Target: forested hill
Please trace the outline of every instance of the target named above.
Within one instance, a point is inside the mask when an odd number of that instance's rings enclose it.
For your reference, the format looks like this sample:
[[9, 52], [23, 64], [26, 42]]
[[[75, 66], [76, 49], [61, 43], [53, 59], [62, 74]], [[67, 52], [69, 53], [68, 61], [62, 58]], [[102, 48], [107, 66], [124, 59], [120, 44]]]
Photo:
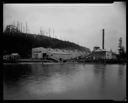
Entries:
[[89, 49], [85, 47], [80, 46], [74, 43], [68, 41], [64, 41], [54, 38], [53, 38], [43, 35], [32, 34], [19, 32], [18, 30], [10, 28], [7, 27], [5, 31], [3, 33], [3, 40], [2, 38], [3, 42], [4, 46], [3, 45], [4, 53], [4, 54], [8, 54], [16, 52], [20, 54], [23, 58], [27, 58], [31, 57], [31, 52], [32, 48], [37, 47], [51, 48], [66, 49], [74, 50], [76, 49], [82, 51], [90, 52], [90, 49]]

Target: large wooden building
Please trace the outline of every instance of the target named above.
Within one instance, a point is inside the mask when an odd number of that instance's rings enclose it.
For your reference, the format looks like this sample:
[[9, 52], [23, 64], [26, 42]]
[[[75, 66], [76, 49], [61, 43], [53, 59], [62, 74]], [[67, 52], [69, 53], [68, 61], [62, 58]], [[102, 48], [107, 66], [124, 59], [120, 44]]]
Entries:
[[87, 54], [84, 50], [83, 52], [78, 50], [73, 50], [59, 49], [46, 48], [40, 47], [36, 47], [38, 48], [33, 48], [32, 51], [32, 58], [35, 59], [41, 59], [50, 58], [58, 60], [65, 60], [75, 58], [81, 56], [87, 55]]

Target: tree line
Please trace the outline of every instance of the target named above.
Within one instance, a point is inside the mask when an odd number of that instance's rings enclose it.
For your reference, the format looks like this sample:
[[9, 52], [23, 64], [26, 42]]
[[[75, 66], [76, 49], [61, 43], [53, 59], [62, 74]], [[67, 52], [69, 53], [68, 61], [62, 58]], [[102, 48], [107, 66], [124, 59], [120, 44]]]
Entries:
[[12, 25], [7, 25], [4, 31], [3, 32], [3, 37], [2, 39], [4, 44], [3, 48], [4, 50], [4, 54], [8, 54], [16, 52], [19, 53], [22, 58], [30, 58], [31, 56], [31, 52], [32, 48], [38, 47], [51, 48], [55, 49], [56, 48], [61, 49], [76, 50], [90, 52], [90, 49], [81, 46], [72, 42], [60, 40], [56, 38], [49, 37], [45, 35], [41, 35], [29, 33], [25, 33], [20, 31], [16, 26]]

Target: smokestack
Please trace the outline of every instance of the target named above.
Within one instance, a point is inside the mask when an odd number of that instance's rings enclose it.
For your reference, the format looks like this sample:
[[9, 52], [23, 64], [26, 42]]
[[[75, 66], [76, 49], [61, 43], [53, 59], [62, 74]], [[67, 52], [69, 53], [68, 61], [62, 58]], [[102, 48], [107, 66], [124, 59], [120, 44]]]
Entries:
[[104, 49], [104, 29], [102, 29], [102, 34], [103, 32], [102, 37], [102, 49]]

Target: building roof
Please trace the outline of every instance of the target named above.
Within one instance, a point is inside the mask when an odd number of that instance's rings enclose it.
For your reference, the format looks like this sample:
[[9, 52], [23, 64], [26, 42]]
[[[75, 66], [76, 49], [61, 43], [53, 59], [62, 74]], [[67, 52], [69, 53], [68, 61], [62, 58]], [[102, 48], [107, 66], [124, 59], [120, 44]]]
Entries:
[[100, 48], [96, 50], [94, 50], [94, 52], [98, 52], [107, 51], [104, 49], [100, 49]]

